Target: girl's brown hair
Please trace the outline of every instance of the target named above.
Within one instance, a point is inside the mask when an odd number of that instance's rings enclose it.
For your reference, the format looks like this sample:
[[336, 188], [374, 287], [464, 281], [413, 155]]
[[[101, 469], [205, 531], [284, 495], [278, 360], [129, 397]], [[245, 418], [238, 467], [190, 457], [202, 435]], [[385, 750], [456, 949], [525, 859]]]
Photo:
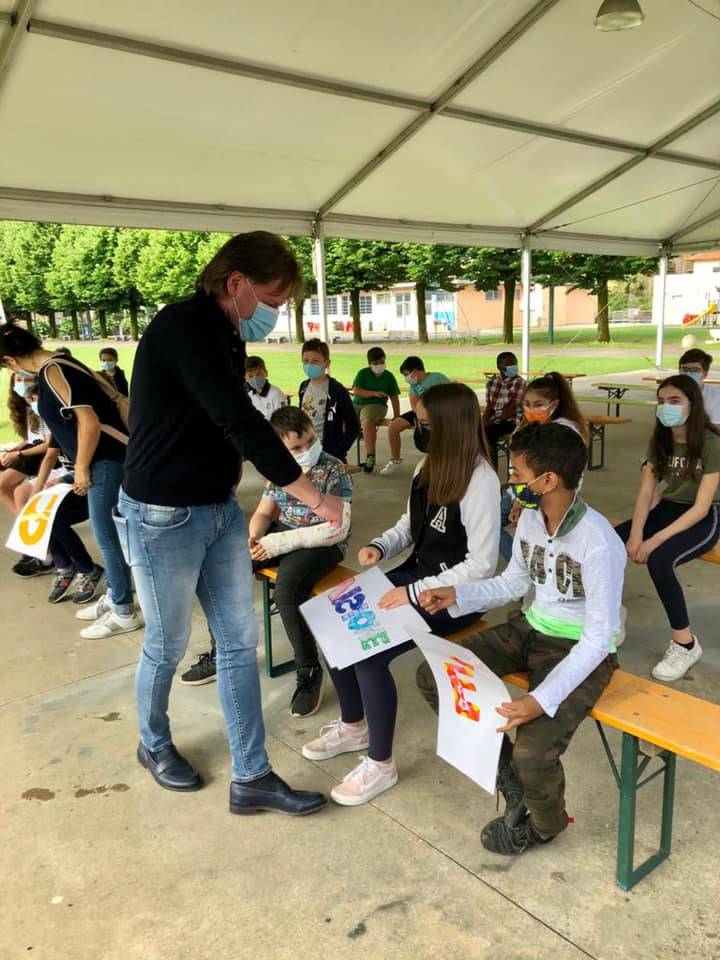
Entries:
[[[573, 421], [577, 426], [583, 438], [587, 444], [588, 436], [586, 422], [577, 404], [569, 381], [560, 373], [556, 371], [551, 371], [529, 382], [524, 393], [531, 391], [538, 393], [546, 399], [548, 403], [557, 402], [557, 406], [551, 417], [552, 421], [562, 418]], [[518, 429], [526, 426], [527, 422], [523, 416]]]
[[448, 383], [432, 387], [422, 395], [421, 401], [427, 410], [430, 436], [427, 454], [419, 475], [420, 484], [427, 488], [428, 502], [442, 506], [459, 502], [466, 492], [480, 457], [490, 463], [485, 439], [480, 408], [476, 394], [465, 384]]
[[10, 378], [10, 383], [8, 401], [8, 408], [11, 422], [16, 435], [27, 442], [29, 428], [35, 432], [39, 431], [40, 423], [40, 419], [32, 411], [25, 398], [18, 395], [13, 388], [15, 378], [14, 373]]
[[292, 250], [280, 236], [264, 231], [254, 231], [233, 236], [220, 248], [200, 274], [196, 282], [196, 288], [219, 299], [227, 296], [227, 278], [237, 270], [257, 283], [282, 282], [283, 288], [289, 289], [289, 296], [297, 301], [303, 297], [303, 283], [301, 269]]
[[[692, 377], [682, 374], [669, 376], [658, 385], [657, 397], [664, 387], [674, 387], [683, 393], [690, 402], [690, 411], [685, 426], [687, 434], [686, 466], [681, 475], [687, 479], [692, 478], [700, 461], [706, 430], [720, 435], [719, 431], [711, 424], [705, 410], [701, 388]], [[670, 461], [674, 454], [674, 444], [672, 428], [664, 426], [658, 419], [650, 441], [649, 458], [653, 465], [656, 478], [661, 481], [668, 476], [670, 471]]]

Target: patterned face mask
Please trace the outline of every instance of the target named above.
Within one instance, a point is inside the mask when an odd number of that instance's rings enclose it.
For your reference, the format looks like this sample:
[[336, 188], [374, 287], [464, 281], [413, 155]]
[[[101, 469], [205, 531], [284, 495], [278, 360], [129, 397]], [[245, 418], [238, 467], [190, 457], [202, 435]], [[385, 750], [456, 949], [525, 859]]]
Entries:
[[529, 509], [535, 509], [539, 508], [543, 495], [530, 490], [530, 486], [547, 475], [544, 474], [527, 483], [510, 483], [508, 489], [512, 497], [519, 503], [521, 507]]

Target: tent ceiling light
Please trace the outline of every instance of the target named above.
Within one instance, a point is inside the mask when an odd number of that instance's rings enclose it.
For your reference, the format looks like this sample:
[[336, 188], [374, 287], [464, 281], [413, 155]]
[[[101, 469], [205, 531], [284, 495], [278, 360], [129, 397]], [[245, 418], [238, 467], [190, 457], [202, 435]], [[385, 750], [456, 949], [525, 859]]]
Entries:
[[606, 32], [629, 29], [639, 26], [645, 18], [638, 0], [604, 0], [599, 9], [594, 20], [594, 24], [597, 29]]

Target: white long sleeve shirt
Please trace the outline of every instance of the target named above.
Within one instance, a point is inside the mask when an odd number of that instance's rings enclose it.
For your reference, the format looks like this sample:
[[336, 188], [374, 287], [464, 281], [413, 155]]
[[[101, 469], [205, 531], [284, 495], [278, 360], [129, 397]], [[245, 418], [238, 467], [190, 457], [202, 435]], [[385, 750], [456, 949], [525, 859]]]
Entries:
[[[471, 580], [479, 580], [492, 576], [497, 566], [500, 531], [500, 484], [496, 473], [483, 458], [478, 462], [465, 494], [459, 503], [461, 521], [467, 537], [467, 553], [462, 561], [436, 575], [423, 578], [407, 587], [411, 602], [417, 602], [418, 592], [439, 586], [453, 586]], [[410, 500], [408, 499], [406, 510], [394, 526], [372, 541], [370, 545], [378, 547], [385, 558], [394, 557], [413, 544], [410, 514]], [[416, 468], [414, 476], [418, 475], [423, 461]]]
[[456, 585], [457, 603], [448, 610], [453, 617], [476, 611], [487, 611], [523, 597], [532, 585], [535, 589], [535, 596], [525, 615], [531, 626], [545, 635], [561, 636], [573, 641], [568, 654], [532, 693], [546, 714], [553, 717], [559, 706], [615, 648], [615, 641], [621, 632], [621, 606], [626, 554], [624, 546], [606, 518], [577, 498], [554, 536], [548, 535], [542, 510], [523, 509], [517, 529], [510, 563], [501, 575], [490, 580]]

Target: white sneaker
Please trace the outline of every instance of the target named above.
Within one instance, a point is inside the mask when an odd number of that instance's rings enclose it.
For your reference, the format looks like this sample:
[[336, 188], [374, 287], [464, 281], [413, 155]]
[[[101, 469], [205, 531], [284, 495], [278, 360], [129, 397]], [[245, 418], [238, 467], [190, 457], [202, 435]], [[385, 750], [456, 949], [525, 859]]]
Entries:
[[106, 592], [94, 603], [83, 607], [76, 612], [76, 618], [85, 621], [96, 620], [104, 614], [111, 610], [111, 603]]
[[331, 791], [331, 797], [337, 804], [350, 806], [359, 805], [368, 802], [384, 791], [394, 786], [398, 780], [398, 774], [394, 762], [387, 764], [380, 764], [367, 757], [362, 757], [357, 767], [347, 775], [341, 783]]
[[302, 755], [309, 760], [326, 760], [344, 753], [352, 752], [369, 748], [367, 724], [362, 728], [353, 728], [348, 726], [339, 719], [322, 727], [318, 738], [309, 742], [302, 747]]
[[694, 644], [692, 648], [688, 649], [672, 641], [662, 660], [652, 669], [652, 677], [659, 681], [670, 682], [682, 678], [685, 674], [701, 657], [703, 652], [697, 637], [693, 635]]
[[402, 464], [402, 460], [398, 460], [390, 459], [387, 463], [380, 471], [380, 475], [388, 475], [393, 473], [397, 471]]
[[134, 631], [139, 629], [144, 625], [141, 615], [135, 612], [129, 616], [121, 616], [114, 613], [111, 609], [104, 613], [92, 624], [81, 631], [80, 636], [87, 639], [101, 639], [116, 635]]

